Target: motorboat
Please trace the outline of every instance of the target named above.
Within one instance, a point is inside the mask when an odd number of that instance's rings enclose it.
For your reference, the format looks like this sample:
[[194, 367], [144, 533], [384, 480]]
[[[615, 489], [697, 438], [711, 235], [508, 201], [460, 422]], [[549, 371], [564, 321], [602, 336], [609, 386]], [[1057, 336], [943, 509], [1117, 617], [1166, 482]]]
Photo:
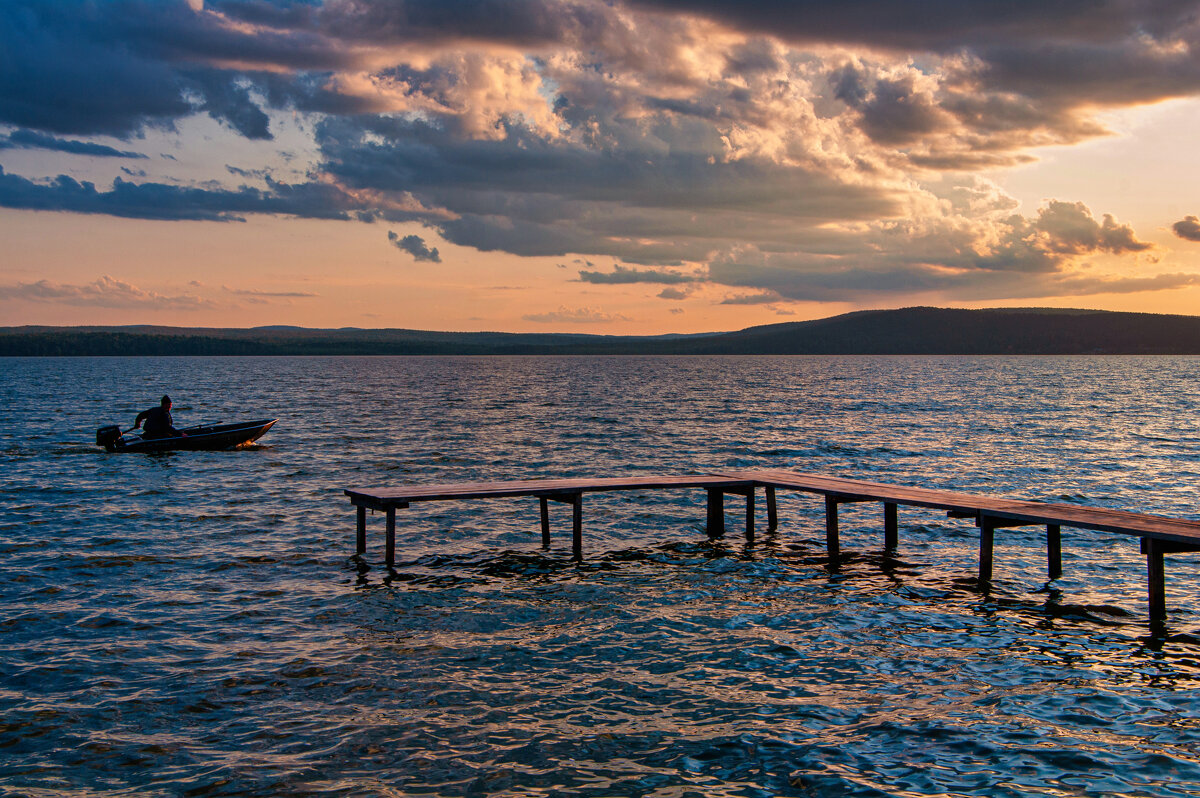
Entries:
[[95, 441], [108, 452], [131, 452], [152, 453], [174, 451], [209, 451], [234, 449], [245, 446], [259, 439], [279, 420], [271, 419], [224, 424], [207, 424], [181, 429], [183, 435], [155, 438], [148, 438], [131, 430], [123, 433], [118, 425], [98, 428]]

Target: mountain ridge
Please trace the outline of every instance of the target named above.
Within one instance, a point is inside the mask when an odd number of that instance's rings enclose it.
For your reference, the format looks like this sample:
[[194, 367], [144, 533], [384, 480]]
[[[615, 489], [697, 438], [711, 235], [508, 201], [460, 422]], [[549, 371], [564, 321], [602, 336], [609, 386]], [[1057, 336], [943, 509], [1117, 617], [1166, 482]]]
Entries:
[[754, 326], [726, 332], [641, 336], [574, 333], [449, 332], [393, 328], [308, 328], [276, 324], [252, 328], [176, 327], [157, 325], [0, 327], [0, 356], [197, 355], [424, 355], [673, 354], [978, 355], [1001, 354], [1200, 354], [1200, 316], [1057, 308], [993, 308], [976, 310], [928, 307], [857, 311], [819, 319]]

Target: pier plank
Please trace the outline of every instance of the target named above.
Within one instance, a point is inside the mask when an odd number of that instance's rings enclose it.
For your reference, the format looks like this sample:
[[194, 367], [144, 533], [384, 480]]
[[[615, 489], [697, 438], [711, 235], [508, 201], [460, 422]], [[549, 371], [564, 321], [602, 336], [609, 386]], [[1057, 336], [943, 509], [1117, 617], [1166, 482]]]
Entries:
[[648, 475], [635, 477], [609, 478], [578, 478], [430, 484], [371, 488], [349, 488], [344, 491], [354, 504], [382, 510], [399, 503], [529, 496], [548, 496], [586, 492], [595, 492], [676, 488], [748, 488], [754, 486], [752, 481], [711, 475], [687, 476]]

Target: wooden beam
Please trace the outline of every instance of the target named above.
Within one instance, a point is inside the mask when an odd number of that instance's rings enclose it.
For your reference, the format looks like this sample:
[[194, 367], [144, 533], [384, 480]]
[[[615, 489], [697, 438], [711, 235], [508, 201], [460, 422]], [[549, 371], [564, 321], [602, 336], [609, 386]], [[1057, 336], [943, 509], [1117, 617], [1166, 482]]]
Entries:
[[845, 494], [827, 493], [825, 497], [826, 515], [826, 528], [827, 548], [829, 556], [832, 560], [836, 560], [840, 553], [838, 505], [845, 503], [858, 503], [872, 501], [872, 499], [862, 496]]
[[1165, 571], [1162, 542], [1152, 538], [1143, 538], [1143, 548], [1147, 557], [1148, 579], [1148, 598], [1149, 618], [1152, 628], [1157, 628], [1165, 625], [1166, 619], [1165, 584]]
[[578, 561], [582, 560], [582, 493], [578, 493], [573, 496], [572, 527], [572, 546], [573, 558]]
[[366, 508], [362, 505], [356, 505], [356, 554], [363, 555], [366, 551]]
[[396, 511], [394, 507], [389, 507], [386, 511], [386, 529], [385, 552], [385, 563], [390, 568], [394, 566], [395, 554], [395, 527]]
[[838, 521], [838, 499], [828, 493], [825, 497], [827, 551], [831, 560], [836, 560], [840, 553], [840, 547]]
[[1033, 521], [992, 516], [994, 529], [1005, 528], [1016, 528], [1026, 526], [1032, 526], [1039, 525], [1042, 521]]
[[778, 518], [775, 489], [773, 486], [766, 486], [765, 490], [768, 512], [768, 532], [774, 532], [778, 526]]
[[1061, 527], [1057, 524], [1047, 524], [1047, 541], [1048, 575], [1050, 580], [1059, 579], [1062, 575], [1061, 546]]
[[548, 501], [546, 497], [542, 496], [539, 500], [542, 543], [543, 548], [549, 548], [550, 544], [550, 527], [549, 520]]
[[746, 504], [745, 511], [745, 517], [746, 525], [745, 534], [747, 542], [752, 543], [754, 540], [755, 531], [754, 527], [755, 505], [755, 493], [752, 487], [745, 495]]
[[[1200, 546], [1182, 542], [1157, 539], [1156, 544], [1157, 549], [1164, 554], [1169, 553], [1174, 553], [1193, 552], [1200, 551]], [[1143, 538], [1141, 547], [1142, 553], [1147, 553], [1147, 547], [1149, 538]]]
[[897, 504], [893, 502], [884, 502], [885, 549], [892, 551], [898, 549], [898, 527]]
[[707, 493], [707, 533], [710, 539], [717, 539], [723, 537], [725, 530], [724, 503], [724, 492], [718, 488], [708, 488]]
[[993, 569], [993, 554], [994, 532], [997, 527], [998, 518], [986, 515], [982, 515], [980, 519], [979, 575], [980, 584], [991, 582]]

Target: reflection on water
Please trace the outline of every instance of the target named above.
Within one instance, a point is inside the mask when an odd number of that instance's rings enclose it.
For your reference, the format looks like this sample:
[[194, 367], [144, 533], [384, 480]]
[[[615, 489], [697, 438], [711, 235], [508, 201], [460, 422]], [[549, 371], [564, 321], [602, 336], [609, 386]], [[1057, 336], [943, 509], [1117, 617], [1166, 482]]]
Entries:
[[[373, 519], [367, 562], [353, 558], [353, 513], [339, 490], [349, 485], [773, 467], [1200, 518], [1200, 383], [1193, 358], [216, 358], [0, 360], [0, 794], [25, 795], [998, 795], [1200, 795], [1200, 626], [1195, 556], [1168, 557], [1169, 637], [1145, 633], [1145, 564], [1134, 539], [1063, 529], [1064, 577], [1047, 582], [1042, 530], [998, 530], [994, 583], [984, 592], [975, 583], [977, 530], [937, 513], [901, 507], [901, 548], [885, 553], [878, 505], [843, 506], [841, 568], [825, 567], [823, 509], [813, 497], [780, 492], [780, 530], [748, 544], [736, 533], [740, 502], [730, 501], [730, 535], [712, 544], [704, 536], [703, 490], [587, 496], [584, 563], [571, 562], [566, 507], [553, 505], [554, 545], [542, 551], [534, 499], [419, 506], [400, 514], [397, 566], [381, 567], [382, 519]], [[96, 426], [125, 421], [166, 391], [176, 398], [179, 423], [280, 416], [261, 446], [230, 454], [106, 455], [91, 445]]]

